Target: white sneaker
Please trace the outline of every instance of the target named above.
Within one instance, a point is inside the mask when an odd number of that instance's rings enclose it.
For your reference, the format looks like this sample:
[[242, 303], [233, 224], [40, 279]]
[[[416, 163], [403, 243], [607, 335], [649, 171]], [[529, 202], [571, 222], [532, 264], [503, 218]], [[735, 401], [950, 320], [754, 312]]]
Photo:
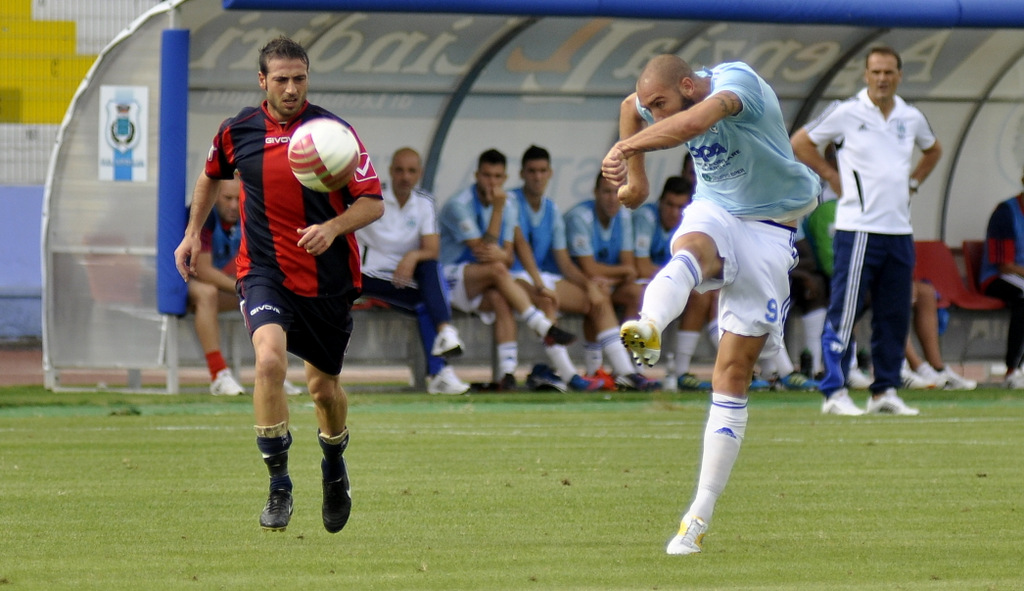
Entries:
[[671, 539], [666, 548], [667, 555], [687, 555], [702, 552], [702, 542], [708, 527], [707, 523], [699, 517], [684, 516], [681, 522], [678, 534]]
[[940, 372], [936, 372], [941, 382], [941, 387], [948, 390], [972, 390], [976, 389], [978, 384], [976, 381], [965, 378], [956, 373], [948, 365]]
[[457, 330], [452, 325], [448, 324], [439, 331], [434, 340], [431, 351], [431, 355], [445, 358], [456, 357], [462, 354], [465, 346], [459, 337]]
[[236, 396], [244, 394], [245, 390], [236, 379], [230, 369], [226, 368], [217, 373], [216, 377], [210, 385], [210, 393], [215, 396]]
[[434, 376], [429, 378], [427, 388], [429, 394], [459, 395], [466, 393], [470, 389], [470, 384], [464, 382], [459, 379], [450, 366], [446, 366]]
[[859, 416], [864, 414], [864, 411], [858, 407], [849, 396], [847, 389], [843, 388], [834, 392], [828, 397], [825, 400], [822, 407], [822, 414], [831, 414], [847, 416]]
[[860, 390], [868, 389], [873, 381], [872, 378], [859, 368], [851, 368], [848, 373], [846, 383], [849, 388]]
[[937, 371], [928, 363], [923, 363], [913, 372], [923, 379], [934, 384], [936, 388], [941, 388], [945, 385], [946, 380], [941, 373]]
[[896, 389], [890, 388], [883, 392], [880, 396], [869, 396], [867, 403], [867, 412], [877, 414], [883, 413], [888, 414], [910, 416], [915, 416], [919, 414], [919, 410], [908, 406], [903, 401], [896, 393]]
[[1003, 385], [1007, 388], [1012, 389], [1024, 389], [1024, 372], [1019, 367], [1005, 378]]
[[286, 379], [284, 382], [283, 386], [285, 394], [290, 396], [303, 394], [304, 390]]
[[900, 372], [901, 383], [903, 389], [914, 390], [931, 389], [936, 387], [936, 383], [916, 373], [904, 362]]

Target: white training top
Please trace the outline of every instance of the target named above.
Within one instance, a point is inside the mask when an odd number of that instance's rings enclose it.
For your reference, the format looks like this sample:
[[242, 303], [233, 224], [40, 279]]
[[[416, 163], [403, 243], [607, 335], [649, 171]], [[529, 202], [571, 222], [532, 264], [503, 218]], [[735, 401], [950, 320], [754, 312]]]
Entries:
[[871, 101], [863, 88], [857, 95], [844, 101], [835, 103], [805, 128], [812, 142], [820, 146], [832, 141], [838, 145], [837, 156], [843, 194], [837, 204], [836, 229], [898, 235], [911, 233], [909, 180], [915, 145], [922, 150], [932, 148], [936, 139], [924, 115], [897, 95], [888, 121]]
[[385, 207], [383, 216], [374, 222], [356, 231], [356, 237], [360, 247], [362, 273], [367, 276], [390, 281], [398, 264], [406, 253], [420, 248], [422, 236], [438, 233], [434, 200], [432, 195], [418, 188], [414, 188], [404, 207], [400, 206], [391, 188], [385, 185], [381, 187]]

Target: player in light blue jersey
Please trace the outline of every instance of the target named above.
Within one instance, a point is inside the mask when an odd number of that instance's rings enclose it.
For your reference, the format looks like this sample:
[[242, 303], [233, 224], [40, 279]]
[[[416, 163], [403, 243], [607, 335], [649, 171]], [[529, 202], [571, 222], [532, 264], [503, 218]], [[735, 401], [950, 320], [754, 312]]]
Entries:
[[594, 199], [584, 201], [572, 207], [565, 215], [569, 253], [587, 276], [611, 288], [612, 303], [623, 309], [625, 318], [637, 315], [644, 287], [637, 282], [638, 276], [633, 253], [633, 235], [632, 212], [622, 207], [617, 198], [617, 187], [598, 173], [594, 187]]
[[739, 452], [747, 421], [747, 391], [760, 353], [774, 354], [782, 342], [784, 321], [789, 304], [789, 272], [796, 262], [794, 243], [795, 221], [815, 205], [819, 187], [815, 174], [795, 160], [776, 95], [769, 85], [744, 63], [728, 63], [697, 73], [677, 55], [653, 57], [640, 74], [635, 92], [623, 101], [620, 111], [620, 141], [613, 146], [602, 163], [603, 174], [619, 188], [619, 199], [634, 209], [647, 198], [648, 185], [642, 154], [685, 144], [694, 159], [697, 176], [696, 194], [672, 240], [672, 257], [646, 288], [639, 320], [625, 322], [620, 333], [638, 362], [652, 364], [659, 359], [661, 332], [685, 308], [691, 290], [706, 291], [719, 288], [719, 329], [721, 336], [712, 379], [712, 400], [704, 437], [702, 465], [695, 498], [683, 516], [679, 531], [666, 547], [667, 554], [693, 554], [701, 551], [704, 534]]
[[[517, 203], [519, 222], [516, 229], [516, 260], [512, 267], [514, 275], [534, 297], [533, 302], [553, 320], [559, 311], [583, 314], [587, 356], [587, 377], [578, 375], [565, 347], [547, 347], [546, 352], [557, 372], [573, 390], [613, 389], [647, 389], [652, 383], [636, 371], [618, 335], [618, 323], [609, 293], [597, 282], [590, 279], [572, 260], [567, 249], [565, 222], [555, 203], [545, 194], [553, 173], [549, 151], [537, 146], [530, 146], [523, 154], [520, 174], [524, 185], [509, 192]], [[608, 358], [613, 374], [597, 374], [604, 357]]]
[[559, 328], [532, 304], [529, 296], [510, 274], [509, 267], [513, 259], [512, 247], [517, 216], [514, 202], [507, 204], [507, 195], [502, 186], [507, 178], [506, 171], [507, 162], [503, 153], [491, 148], [480, 155], [475, 176], [477, 182], [446, 202], [439, 216], [441, 239], [441, 260], [445, 277], [450, 287], [451, 306], [469, 313], [477, 313], [486, 324], [495, 323], [495, 340], [497, 344], [500, 375], [496, 377], [501, 389], [513, 389], [517, 386], [514, 372], [518, 364], [517, 327], [512, 311], [547, 344], [570, 344], [576, 337]]

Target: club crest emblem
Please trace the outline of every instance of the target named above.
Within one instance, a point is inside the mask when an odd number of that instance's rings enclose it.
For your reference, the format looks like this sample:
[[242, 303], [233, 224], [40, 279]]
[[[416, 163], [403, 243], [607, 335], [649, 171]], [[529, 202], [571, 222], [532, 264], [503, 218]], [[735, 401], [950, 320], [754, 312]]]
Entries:
[[121, 153], [126, 153], [137, 145], [141, 136], [138, 132], [140, 128], [138, 120], [140, 109], [137, 102], [124, 102], [112, 101], [107, 104], [107, 110], [109, 125], [105, 135], [108, 143], [113, 149]]

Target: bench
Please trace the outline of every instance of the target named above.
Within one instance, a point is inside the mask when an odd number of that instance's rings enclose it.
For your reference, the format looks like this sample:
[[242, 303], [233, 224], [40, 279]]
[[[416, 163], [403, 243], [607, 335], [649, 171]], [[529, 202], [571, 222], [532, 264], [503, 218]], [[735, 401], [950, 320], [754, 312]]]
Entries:
[[[391, 309], [380, 301], [364, 299], [357, 302], [352, 311], [354, 329], [345, 358], [345, 366], [407, 365], [410, 373], [410, 386], [419, 391], [426, 391], [426, 360], [422, 350], [415, 316]], [[165, 320], [162, 360], [167, 369], [165, 390], [169, 393], [178, 393], [180, 389], [179, 367], [205, 363], [193, 326], [193, 315], [180, 317], [168, 316]], [[497, 375], [497, 359], [492, 327], [485, 325], [475, 316], [454, 310], [452, 322], [466, 345], [462, 355], [452, 361], [456, 370], [459, 365], [490, 366], [493, 374]], [[254, 363], [254, 356], [249, 337], [242, 318], [237, 311], [219, 313], [222, 345], [226, 360], [237, 376], [240, 370]], [[531, 366], [535, 363], [548, 363], [543, 348], [538, 339], [522, 325], [518, 333], [521, 365]], [[559, 324], [581, 336], [578, 341], [569, 347], [573, 360], [582, 360], [582, 349], [582, 316], [568, 315]]]
[[[914, 278], [931, 281], [943, 298], [939, 305], [950, 309], [949, 329], [939, 338], [947, 359], [957, 362], [1002, 360], [1004, 354], [1007, 325], [1002, 301], [985, 296], [972, 287], [976, 273], [967, 256], [980, 256], [965, 243], [965, 264], [968, 279], [965, 283], [953, 252], [943, 242], [919, 240], [916, 245], [918, 262]], [[354, 329], [345, 360], [346, 366], [403, 365], [409, 367], [409, 385], [417, 391], [426, 391], [425, 362], [414, 316], [392, 309], [382, 302], [367, 298], [359, 300], [352, 310]], [[451, 362], [456, 370], [461, 366], [491, 366], [494, 379], [498, 378], [497, 359], [492, 327], [484, 325], [476, 316], [453, 310], [453, 323], [466, 345], [465, 353]], [[202, 356], [191, 357], [180, 350], [189, 337], [197, 352], [201, 353], [192, 325], [192, 316], [172, 318], [166, 339], [167, 392], [178, 392], [178, 366], [194, 360], [202, 362]], [[251, 345], [241, 317], [233, 311], [220, 314], [223, 349], [230, 365], [236, 373], [254, 362]], [[520, 367], [531, 367], [536, 363], [548, 363], [541, 342], [521, 323], [518, 335]], [[583, 316], [569, 314], [560, 319], [559, 325], [580, 337], [569, 349], [571, 358], [578, 364], [583, 360]], [[786, 332], [790, 354], [796, 357], [803, 348], [802, 325], [791, 320]], [[714, 352], [706, 338], [702, 338], [693, 363], [713, 363]], [[667, 330], [664, 336], [664, 350], [674, 348], [674, 330]], [[652, 377], [660, 378], [661, 367], [651, 371]], [[868, 343], [869, 333], [857, 334]], [[185, 330], [191, 337], [179, 334]]]
[[[345, 366], [403, 365], [409, 368], [409, 386], [418, 391], [426, 391], [426, 363], [419, 337], [416, 318], [373, 299], [360, 299], [352, 310], [354, 329], [345, 358]], [[167, 368], [166, 389], [169, 394], [180, 391], [179, 368], [204, 363], [192, 323], [193, 317], [189, 315], [184, 317], [168, 317], [164, 339], [166, 344], [164, 362]], [[466, 346], [462, 355], [453, 360], [452, 364], [457, 372], [460, 366], [491, 367], [493, 379], [498, 379], [498, 362], [492, 327], [484, 324], [476, 316], [455, 310], [452, 322]], [[254, 358], [249, 338], [241, 317], [236, 311], [220, 313], [222, 348], [230, 367], [240, 376], [240, 369], [253, 365]], [[541, 342], [530, 330], [520, 323], [517, 337], [520, 367], [530, 368], [537, 363], [550, 363]], [[582, 365], [584, 349], [583, 338], [583, 315], [568, 314], [559, 319], [559, 326], [577, 335], [577, 341], [568, 347], [571, 360]], [[702, 337], [694, 362], [712, 362], [714, 351], [707, 339]], [[674, 329], [666, 332], [664, 344], [667, 350], [674, 347]], [[661, 367], [651, 372], [652, 377], [660, 378]]]
[[960, 362], [997, 360], [1004, 358], [1007, 326], [1003, 301], [980, 294], [977, 288], [976, 278], [981, 252], [976, 241], [965, 241], [963, 254], [967, 280], [965, 281], [951, 249], [942, 241], [916, 241], [915, 246], [916, 254], [915, 279], [926, 280], [934, 286], [940, 295], [939, 307], [946, 307], [950, 313], [950, 323], [940, 340], [946, 356], [953, 351], [959, 351], [954, 359]]

